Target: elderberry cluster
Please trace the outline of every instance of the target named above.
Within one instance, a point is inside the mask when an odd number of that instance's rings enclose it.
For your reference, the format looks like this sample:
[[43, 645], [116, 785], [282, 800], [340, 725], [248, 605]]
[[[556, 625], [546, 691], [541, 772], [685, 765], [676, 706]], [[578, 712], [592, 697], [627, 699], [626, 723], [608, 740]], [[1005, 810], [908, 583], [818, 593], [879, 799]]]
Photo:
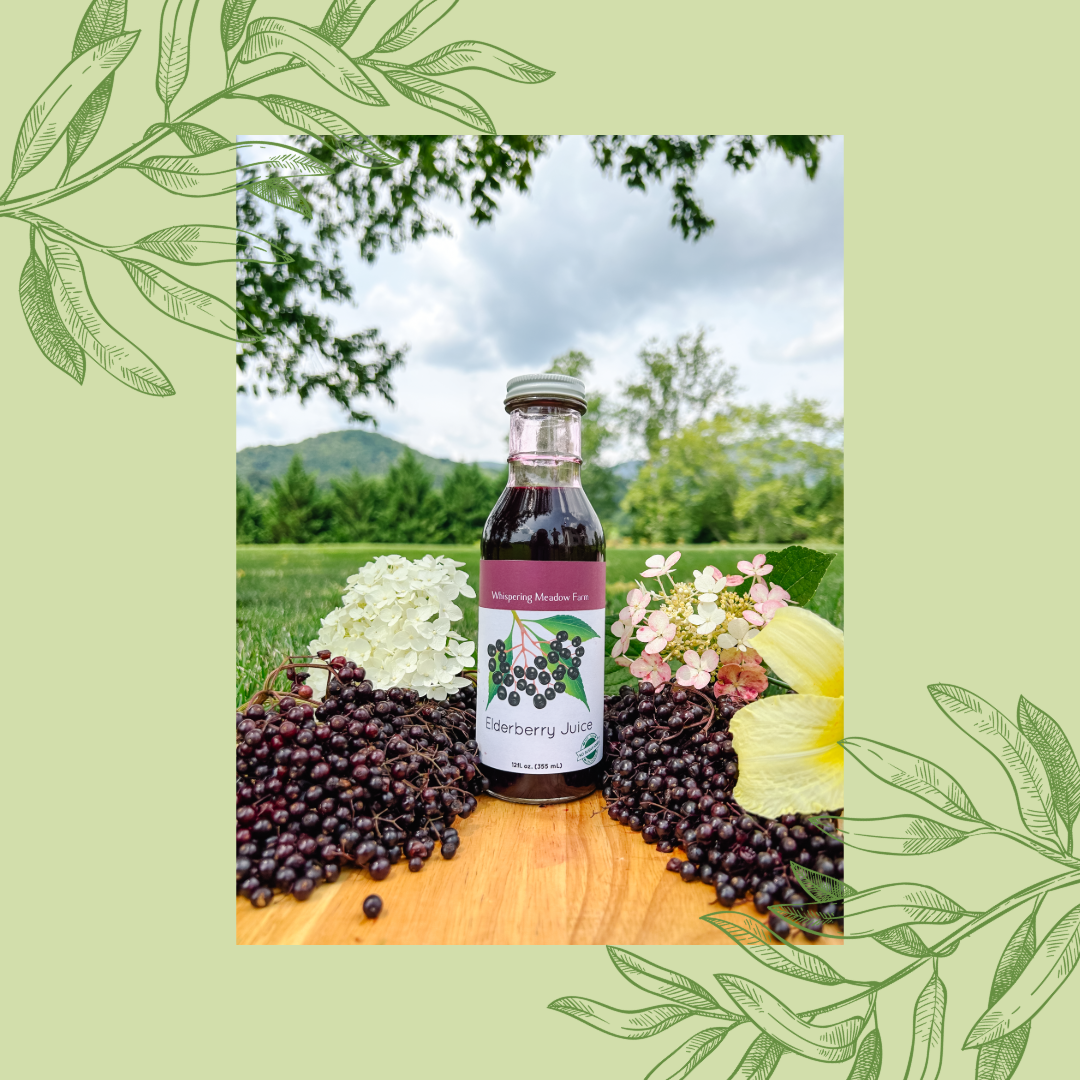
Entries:
[[501, 639], [487, 646], [489, 669], [492, 681], [497, 687], [496, 696], [515, 708], [521, 703], [521, 692], [531, 699], [535, 708], [542, 709], [559, 694], [566, 692], [566, 681], [580, 680], [580, 663], [585, 651], [579, 635], [570, 640], [567, 631], [559, 631], [554, 641], [547, 644], [547, 652], [533, 657], [528, 665], [512, 663], [513, 658], [507, 642]]
[[410, 871], [420, 871], [439, 843], [441, 856], [452, 859], [460, 842], [453, 821], [470, 816], [489, 781], [480, 773], [475, 734], [475, 687], [467, 686], [450, 696], [445, 706], [421, 701], [415, 689], [374, 690], [362, 668], [320, 652], [331, 670], [325, 700], [315, 705], [304, 674], [293, 667], [285, 669], [293, 684], [289, 694], [275, 693], [237, 713], [237, 891], [258, 907], [266, 906], [276, 889], [305, 901], [319, 882], [337, 880], [343, 863], [366, 868], [373, 879], [384, 880], [394, 864], [406, 858]]
[[[667, 866], [688, 882], [698, 880], [715, 888], [718, 902], [729, 908], [749, 894], [761, 914], [774, 904], [812, 907], [790, 872], [795, 863], [836, 878], [844, 877], [843, 843], [832, 820], [816, 824], [806, 817], [786, 814], [776, 821], [747, 814], [732, 797], [739, 769], [727, 727], [741, 703], [726, 697], [713, 704], [706, 696], [668, 684], [658, 690], [645, 681], [636, 691], [624, 685], [617, 696], [605, 697], [606, 771], [602, 785], [609, 816], [642, 835], [642, 839], [665, 854], [682, 847], [686, 859], [672, 858]], [[814, 907], [802, 922], [812, 938], [825, 921], [842, 923], [842, 912], [836, 904]], [[792, 931], [787, 922], [770, 913], [769, 924], [775, 934], [785, 937]]]

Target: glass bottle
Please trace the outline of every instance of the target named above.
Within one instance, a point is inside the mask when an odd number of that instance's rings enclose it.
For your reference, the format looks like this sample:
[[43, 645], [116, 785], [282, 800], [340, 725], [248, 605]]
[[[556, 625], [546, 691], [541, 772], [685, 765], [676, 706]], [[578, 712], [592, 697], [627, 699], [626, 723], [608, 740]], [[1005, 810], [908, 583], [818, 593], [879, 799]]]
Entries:
[[582, 381], [565, 375], [521, 375], [509, 381], [504, 405], [510, 416], [508, 483], [486, 522], [481, 543], [477, 723], [477, 739], [490, 794], [510, 801], [543, 804], [573, 801], [595, 790], [603, 768], [603, 673], [605, 653], [605, 545], [602, 527], [580, 484], [581, 417], [587, 409]]

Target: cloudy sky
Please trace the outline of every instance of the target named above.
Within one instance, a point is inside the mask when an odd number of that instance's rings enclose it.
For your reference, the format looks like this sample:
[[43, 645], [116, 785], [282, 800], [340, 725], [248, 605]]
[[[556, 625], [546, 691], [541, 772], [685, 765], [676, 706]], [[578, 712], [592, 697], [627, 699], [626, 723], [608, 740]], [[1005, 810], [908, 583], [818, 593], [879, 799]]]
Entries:
[[[670, 227], [670, 198], [663, 188], [632, 192], [594, 167], [585, 139], [568, 136], [540, 163], [529, 195], [506, 194], [493, 224], [473, 227], [465, 209], [447, 204], [438, 209], [455, 235], [430, 239], [368, 265], [345, 253], [358, 304], [333, 309], [338, 334], [376, 326], [393, 346], [409, 345], [407, 360], [395, 379], [396, 407], [374, 402], [379, 431], [431, 455], [459, 460], [501, 460], [507, 421], [501, 405], [508, 377], [546, 368], [554, 356], [578, 348], [596, 361], [590, 387], [614, 391], [634, 370], [636, 353], [650, 337], [669, 343], [680, 333], [706, 327], [709, 342], [738, 367], [743, 401], [783, 403], [794, 393], [823, 399], [835, 415], [843, 411], [843, 143], [836, 139], [826, 145], [815, 181], [777, 155], [766, 158], [750, 173], [735, 176], [716, 151], [694, 185], [717, 227], [695, 244]], [[307, 402], [239, 396], [236, 447], [290, 442], [350, 426], [326, 397]]]

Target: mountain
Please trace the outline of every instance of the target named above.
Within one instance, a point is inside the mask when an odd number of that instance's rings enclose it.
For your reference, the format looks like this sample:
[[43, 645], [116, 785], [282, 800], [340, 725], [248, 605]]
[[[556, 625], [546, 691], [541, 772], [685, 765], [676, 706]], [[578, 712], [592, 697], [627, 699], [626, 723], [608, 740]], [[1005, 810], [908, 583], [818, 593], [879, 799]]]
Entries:
[[[294, 454], [300, 454], [306, 470], [316, 475], [321, 486], [328, 487], [332, 479], [345, 479], [355, 469], [365, 476], [384, 476], [407, 448], [406, 444], [370, 431], [352, 429], [323, 434], [294, 444], [251, 447], [237, 452], [237, 476], [248, 483], [256, 493], [265, 494], [271, 490], [273, 480], [284, 475]], [[414, 455], [433, 478], [436, 487], [441, 487], [443, 480], [454, 468], [455, 462], [431, 457], [413, 450]], [[481, 469], [494, 475], [501, 474], [506, 465], [493, 462], [479, 462]]]

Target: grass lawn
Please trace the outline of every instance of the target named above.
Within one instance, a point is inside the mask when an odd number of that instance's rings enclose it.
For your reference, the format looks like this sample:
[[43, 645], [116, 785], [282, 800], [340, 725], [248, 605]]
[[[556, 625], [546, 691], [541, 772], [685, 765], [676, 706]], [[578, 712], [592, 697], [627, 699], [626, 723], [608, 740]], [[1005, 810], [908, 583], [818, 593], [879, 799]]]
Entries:
[[[285, 654], [307, 652], [309, 643], [317, 634], [321, 618], [338, 605], [347, 578], [362, 564], [380, 555], [394, 553], [415, 559], [428, 553], [447, 556], [461, 562], [475, 588], [480, 559], [478, 546], [315, 544], [307, 545], [241, 545], [237, 547], [237, 705], [248, 699]], [[671, 550], [646, 546], [609, 549], [607, 560], [607, 609], [612, 616], [625, 604], [625, 596], [651, 554], [669, 554]], [[688, 579], [691, 570], [711, 564], [728, 573], [735, 573], [737, 561], [752, 558], [761, 548], [684, 544], [676, 580]], [[811, 547], [838, 553], [810, 606], [817, 613], [843, 628], [843, 548], [812, 544]], [[464, 636], [476, 640], [477, 602], [463, 597], [458, 600], [465, 617], [454, 628]]]

